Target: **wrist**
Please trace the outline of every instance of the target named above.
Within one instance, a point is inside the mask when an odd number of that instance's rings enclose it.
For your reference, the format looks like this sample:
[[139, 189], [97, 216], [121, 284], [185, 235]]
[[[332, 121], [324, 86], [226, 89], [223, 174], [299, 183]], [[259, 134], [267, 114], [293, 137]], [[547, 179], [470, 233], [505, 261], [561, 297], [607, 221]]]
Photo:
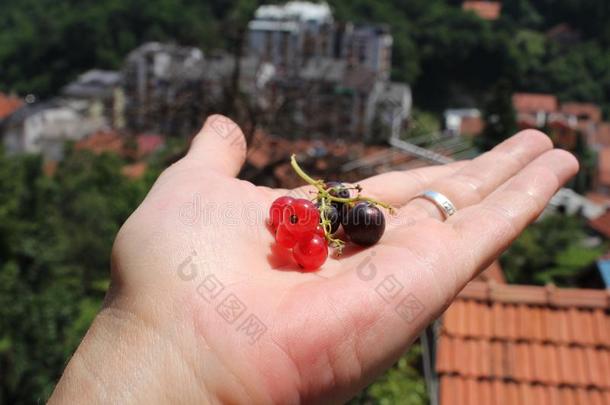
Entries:
[[174, 402], [217, 403], [206, 389], [206, 376], [194, 369], [172, 334], [162, 331], [155, 319], [141, 315], [141, 311], [136, 311], [126, 305], [118, 305], [114, 302], [104, 307], [96, 317], [85, 337], [69, 362], [59, 383], [50, 399], [50, 403], [93, 403], [97, 402], [112, 403], [123, 403], [136, 402], [141, 403]]

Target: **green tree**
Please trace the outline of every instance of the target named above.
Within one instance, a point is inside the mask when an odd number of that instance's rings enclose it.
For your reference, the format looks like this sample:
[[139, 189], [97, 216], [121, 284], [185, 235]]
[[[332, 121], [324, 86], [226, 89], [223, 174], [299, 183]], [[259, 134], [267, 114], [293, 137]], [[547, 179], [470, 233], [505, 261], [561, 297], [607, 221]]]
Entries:
[[512, 90], [508, 80], [500, 80], [494, 87], [488, 100], [485, 105], [484, 114], [485, 127], [483, 133], [478, 137], [476, 142], [478, 147], [483, 150], [489, 150], [499, 143], [513, 134], [516, 130], [516, 123], [515, 112], [512, 103]]
[[422, 352], [420, 344], [414, 344], [406, 355], [401, 358], [395, 365], [368, 387], [357, 397], [350, 401], [351, 405], [362, 404], [370, 404], [391, 405], [395, 404], [406, 405], [423, 405], [428, 403], [428, 399], [425, 382], [417, 368], [421, 361]]
[[546, 217], [526, 229], [501, 258], [503, 269], [507, 279], [510, 283], [543, 285], [551, 282], [560, 286], [569, 286], [574, 285], [575, 280], [599, 257], [605, 252], [605, 245], [592, 248], [585, 243], [587, 238], [586, 225], [580, 217], [554, 214]]
[[0, 403], [24, 404], [46, 401], [67, 360], [82, 338], [99, 307], [107, 288], [110, 264], [110, 251], [114, 237], [121, 224], [140, 202], [151, 183], [149, 178], [137, 181], [128, 180], [120, 173], [124, 162], [119, 156], [105, 154], [98, 156], [85, 152], [68, 150], [66, 158], [58, 167], [53, 177], [44, 174], [42, 158], [35, 156], [20, 156], [8, 157], [0, 153], [0, 235], [0, 366], [2, 370], [0, 381]]

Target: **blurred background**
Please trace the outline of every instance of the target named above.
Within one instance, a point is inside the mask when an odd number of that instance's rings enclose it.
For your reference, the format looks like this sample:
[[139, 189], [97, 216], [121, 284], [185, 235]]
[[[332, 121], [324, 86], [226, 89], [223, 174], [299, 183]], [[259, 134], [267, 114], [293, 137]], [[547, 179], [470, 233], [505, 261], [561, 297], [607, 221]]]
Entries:
[[142, 199], [161, 170], [182, 156], [207, 114], [224, 113], [243, 126], [248, 142], [248, 160], [240, 176], [257, 184], [290, 187], [301, 184], [288, 165], [289, 154], [297, 153], [305, 169], [316, 176], [352, 181], [388, 170], [402, 170], [474, 157], [523, 127], [547, 131], [557, 146], [574, 152], [582, 165], [579, 175], [556, 195], [542, 217], [523, 234], [499, 260], [472, 282], [397, 364], [353, 400], [353, 404], [610, 403], [610, 257], [607, 253], [610, 232], [610, 4], [605, 0], [514, 0], [508, 1], [402, 0], [305, 2], [153, 0], [24, 0], [0, 2], [0, 395], [0, 403], [27, 404], [45, 401], [101, 304], [108, 285], [110, 248], [117, 230]]

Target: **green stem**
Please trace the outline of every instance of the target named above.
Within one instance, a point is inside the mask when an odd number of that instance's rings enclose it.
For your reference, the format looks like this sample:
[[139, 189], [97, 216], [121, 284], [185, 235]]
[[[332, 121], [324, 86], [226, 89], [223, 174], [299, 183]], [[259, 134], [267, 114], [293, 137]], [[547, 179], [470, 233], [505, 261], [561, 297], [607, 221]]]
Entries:
[[325, 191], [322, 185], [324, 182], [321, 180], [315, 180], [302, 170], [302, 169], [298, 164], [295, 154], [291, 154], [291, 166], [299, 176], [309, 184], [314, 186], [320, 191]]
[[305, 172], [302, 169], [299, 165], [296, 159], [296, 154], [291, 154], [291, 166], [300, 177], [309, 184], [315, 186], [322, 198], [325, 198], [331, 201], [350, 204], [361, 201], [367, 201], [380, 206], [386, 209], [391, 213], [394, 213], [394, 208], [388, 204], [369, 197], [362, 196], [358, 194], [356, 197], [350, 198], [342, 198], [331, 195], [324, 187], [324, 180], [315, 180]]

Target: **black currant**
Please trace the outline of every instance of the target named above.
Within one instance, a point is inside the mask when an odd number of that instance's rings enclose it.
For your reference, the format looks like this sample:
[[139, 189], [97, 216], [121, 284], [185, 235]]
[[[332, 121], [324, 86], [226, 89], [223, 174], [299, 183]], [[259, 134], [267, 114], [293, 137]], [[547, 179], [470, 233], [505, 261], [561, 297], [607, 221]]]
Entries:
[[[330, 181], [325, 183], [325, 187], [328, 191], [331, 196], [339, 198], [350, 198], [350, 191], [343, 183], [335, 181]], [[339, 202], [333, 201], [330, 203], [336, 207], [340, 218], [346, 215], [348, 208], [346, 204]]]
[[334, 181], [330, 181], [325, 183], [325, 187], [327, 191], [328, 189], [329, 194], [335, 197], [340, 198], [349, 198], [350, 196], [350, 192], [349, 190], [343, 183]]
[[[329, 205], [325, 205], [324, 212], [325, 217], [330, 220], [331, 226], [331, 234], [334, 234], [338, 229], [341, 223], [340, 213], [338, 209], [333, 203]], [[320, 202], [316, 202], [316, 206], [320, 209]]]
[[359, 245], [366, 246], [371, 246], [379, 241], [385, 229], [385, 219], [383, 214], [380, 209], [370, 202], [361, 201], [353, 206], [342, 219], [342, 223], [345, 231], [351, 241]]

